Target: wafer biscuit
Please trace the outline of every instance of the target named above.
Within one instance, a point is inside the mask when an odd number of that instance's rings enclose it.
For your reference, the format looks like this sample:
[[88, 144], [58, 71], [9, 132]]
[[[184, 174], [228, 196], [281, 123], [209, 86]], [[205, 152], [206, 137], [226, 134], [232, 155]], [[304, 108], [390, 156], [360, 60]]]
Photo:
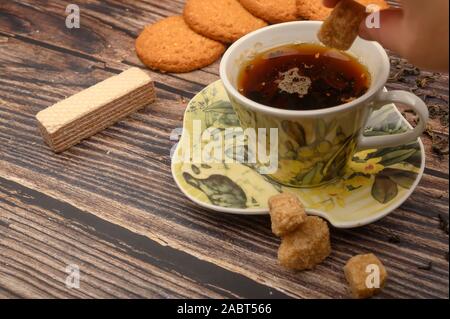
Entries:
[[321, 42], [327, 46], [341, 50], [348, 50], [352, 45], [358, 35], [361, 22], [364, 21], [366, 14], [366, 8], [362, 5], [352, 0], [341, 0], [336, 6], [328, 18], [324, 22], [318, 34], [318, 37]]
[[155, 100], [155, 92], [153, 82], [148, 74], [137, 68], [131, 68], [118, 75], [114, 76], [51, 106], [36, 115], [41, 133], [45, 141], [54, 152], [61, 152], [104, 129]]

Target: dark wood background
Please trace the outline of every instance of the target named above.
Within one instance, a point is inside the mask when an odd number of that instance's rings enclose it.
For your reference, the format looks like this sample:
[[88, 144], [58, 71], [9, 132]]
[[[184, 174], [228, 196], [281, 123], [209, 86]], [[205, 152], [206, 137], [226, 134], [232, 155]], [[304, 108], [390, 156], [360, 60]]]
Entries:
[[[186, 74], [164, 74], [151, 72], [157, 86], [158, 102], [60, 155], [55, 155], [44, 145], [36, 127], [35, 114], [56, 102], [132, 66], [144, 67], [135, 56], [134, 40], [144, 25], [183, 11], [183, 0], [99, 1], [76, 1], [81, 10], [81, 29], [65, 29], [65, 7], [72, 2], [38, 0], [2, 1], [0, 5], [0, 297], [68, 298], [73, 297], [161, 297], [166, 298], [187, 297], [348, 298], [342, 268], [348, 258], [357, 253], [374, 252], [385, 262], [390, 276], [388, 286], [378, 298], [449, 298], [448, 252], [448, 76], [420, 71], [392, 55], [392, 76], [387, 88], [412, 90], [425, 99], [432, 113], [429, 129], [423, 138], [427, 151], [426, 174], [416, 191], [400, 208], [379, 222], [354, 230], [332, 230], [333, 251], [330, 257], [314, 271], [296, 273], [282, 269], [277, 263], [276, 252], [279, 242], [270, 232], [268, 217], [246, 217], [214, 213], [198, 207], [186, 199], [177, 188], [171, 177], [169, 152], [174, 143], [169, 137], [172, 130], [182, 125], [183, 112], [189, 100], [204, 87], [218, 78], [218, 63], [199, 71]], [[65, 267], [70, 264], [78, 264], [81, 272], [81, 289], [67, 289]]]

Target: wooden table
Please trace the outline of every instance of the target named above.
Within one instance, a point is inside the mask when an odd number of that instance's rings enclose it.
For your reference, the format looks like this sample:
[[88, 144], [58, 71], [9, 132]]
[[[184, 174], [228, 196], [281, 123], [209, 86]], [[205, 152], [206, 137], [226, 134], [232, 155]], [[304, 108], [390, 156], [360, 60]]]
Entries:
[[[421, 72], [394, 56], [390, 89], [410, 89], [425, 98], [433, 112], [429, 132], [422, 137], [428, 151], [426, 173], [418, 188], [405, 204], [383, 220], [362, 228], [350, 230], [332, 229], [333, 252], [330, 257], [314, 271], [296, 273], [282, 269], [277, 262], [276, 253], [279, 242], [269, 231], [269, 217], [243, 217], [214, 213], [201, 208], [187, 200], [176, 187], [171, 177], [169, 152], [175, 142], [169, 139], [171, 131], [181, 125], [184, 110], [190, 98], [218, 77], [218, 63], [199, 71], [186, 74], [151, 73], [156, 82], [158, 102], [57, 156], [44, 145], [36, 127], [35, 113], [56, 102], [132, 66], [144, 67], [135, 56], [134, 40], [145, 24], [182, 12], [184, 0], [145, 0], [137, 1], [101, 0], [77, 1], [81, 11], [81, 29], [66, 29], [65, 24], [67, 1], [22, 0], [0, 2], [0, 297], [48, 297], [52, 298], [91, 297], [149, 298], [252, 297], [344, 298], [348, 296], [342, 268], [347, 259], [355, 254], [371, 251], [383, 259], [390, 272], [389, 285], [378, 298], [449, 298], [448, 255], [448, 182], [448, 149], [443, 146], [448, 140], [448, 76]], [[81, 277], [79, 289], [69, 289], [66, 285], [67, 265], [78, 265]]]

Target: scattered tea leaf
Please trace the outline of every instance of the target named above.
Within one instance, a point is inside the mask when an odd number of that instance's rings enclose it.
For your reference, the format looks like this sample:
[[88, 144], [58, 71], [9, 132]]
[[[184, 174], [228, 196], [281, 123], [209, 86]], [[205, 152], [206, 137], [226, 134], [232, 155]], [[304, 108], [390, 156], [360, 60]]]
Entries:
[[446, 105], [438, 104], [432, 104], [428, 105], [429, 112], [431, 120], [432, 119], [439, 119], [441, 124], [445, 127], [448, 127], [449, 121], [449, 112], [448, 103], [444, 104]]
[[424, 133], [430, 137], [432, 141], [432, 151], [441, 158], [445, 155], [449, 155], [449, 150], [448, 137], [440, 135], [440, 134], [434, 132], [432, 126], [428, 125]]
[[448, 155], [449, 153], [449, 147], [448, 140], [440, 139], [437, 141], [433, 141], [432, 149], [434, 153], [435, 153], [440, 156]]
[[439, 221], [439, 228], [444, 231], [448, 236], [449, 232], [449, 223], [442, 214], [440, 214], [438, 215]]
[[413, 67], [411, 68], [406, 68], [403, 70], [403, 74], [406, 75], [413, 75], [415, 76], [420, 75], [420, 69], [416, 68], [418, 67]]
[[433, 77], [429, 76], [423, 76], [425, 77], [420, 77], [416, 79], [416, 85], [420, 88], [425, 88], [430, 82], [434, 82], [434, 81]]
[[388, 239], [389, 243], [395, 244], [399, 244], [401, 241], [399, 236], [395, 234], [391, 235], [390, 235]]
[[430, 118], [435, 119], [439, 119], [443, 127], [448, 127], [448, 95], [444, 95], [436, 92], [435, 90], [431, 88], [430, 83], [436, 82], [439, 83], [445, 83], [449, 80], [445, 78], [443, 74], [436, 73], [422, 72], [407, 61], [399, 57], [391, 56], [391, 74], [389, 78], [388, 88], [390, 83], [393, 83], [392, 88], [398, 89], [398, 82], [407, 83], [410, 88], [410, 91], [418, 96], [426, 102], [431, 102], [434, 104], [429, 104]]
[[416, 267], [421, 270], [425, 270], [428, 271], [432, 270], [433, 266], [433, 263], [430, 261], [425, 264], [421, 266]]

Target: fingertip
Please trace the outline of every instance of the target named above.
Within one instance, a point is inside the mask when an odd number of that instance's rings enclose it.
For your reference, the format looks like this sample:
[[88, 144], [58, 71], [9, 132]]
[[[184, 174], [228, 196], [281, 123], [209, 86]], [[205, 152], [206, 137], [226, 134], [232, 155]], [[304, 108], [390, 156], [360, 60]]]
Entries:
[[374, 23], [369, 16], [361, 23], [359, 31], [359, 36], [366, 40], [378, 42], [388, 49], [397, 49], [402, 46], [402, 41], [399, 41], [403, 32], [402, 24], [403, 14], [402, 10], [396, 9], [389, 9], [378, 12], [379, 16], [378, 23]]
[[359, 29], [359, 36], [364, 39], [367, 40], [373, 40], [371, 36], [370, 28], [369, 30], [366, 25], [366, 21], [365, 20], [361, 22]]

